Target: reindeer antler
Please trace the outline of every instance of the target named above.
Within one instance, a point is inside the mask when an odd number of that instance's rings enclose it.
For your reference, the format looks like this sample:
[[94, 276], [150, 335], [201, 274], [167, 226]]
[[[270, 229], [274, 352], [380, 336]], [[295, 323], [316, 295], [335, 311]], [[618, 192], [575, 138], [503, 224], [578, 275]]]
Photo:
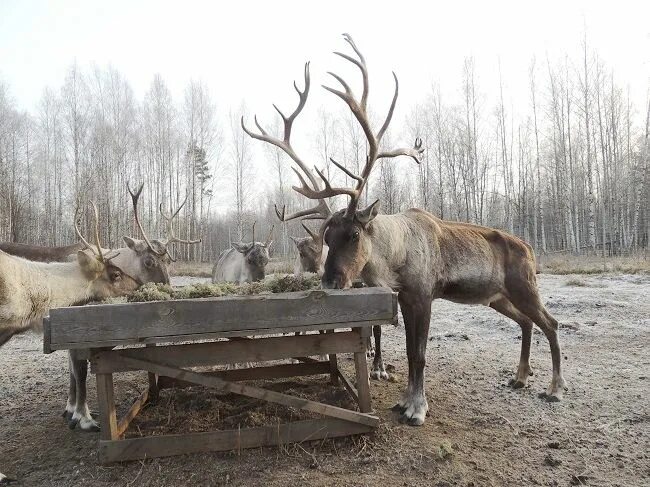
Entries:
[[[253, 138], [273, 145], [284, 151], [298, 166], [303, 172], [309, 180], [313, 188], [319, 189], [318, 180], [308, 167], [297, 154], [293, 148], [290, 141], [291, 133], [294, 121], [303, 109], [306, 103], [310, 88], [310, 82], [309, 61], [304, 65], [304, 88], [301, 92], [295, 81], [293, 85], [299, 97], [298, 107], [287, 117], [274, 103], [273, 106], [283, 120], [284, 133], [282, 140], [271, 136], [260, 124], [256, 116], [254, 117], [254, 121], [260, 133], [255, 133], [251, 131], [245, 126], [243, 116], [241, 120], [241, 125], [244, 132]], [[298, 211], [286, 216], [286, 205], [284, 205], [280, 211], [274, 204], [275, 211], [279, 220], [284, 222], [298, 218], [311, 219], [324, 219], [331, 215], [331, 210], [325, 200], [321, 198], [315, 207]]]
[[90, 204], [93, 210], [94, 222], [94, 226], [95, 246], [91, 245], [84, 237], [79, 227], [80, 221], [79, 204], [76, 205], [74, 220], [74, 228], [78, 237], [87, 248], [97, 256], [100, 262], [105, 263], [119, 255], [119, 252], [109, 257], [103, 255], [100, 238], [99, 223], [99, 214], [98, 209], [94, 201], [90, 201]]
[[185, 239], [181, 239], [175, 236], [173, 225], [173, 220], [180, 212], [186, 203], [188, 198], [187, 194], [183, 202], [176, 211], [171, 214], [166, 214], [163, 209], [163, 205], [164, 204], [160, 203], [159, 208], [160, 213], [163, 218], [166, 222], [168, 235], [168, 239], [165, 244], [166, 245], [173, 243], [196, 244], [202, 241], [201, 237], [195, 240]]
[[137, 225], [149, 249], [154, 253], [160, 256], [163, 256], [168, 253], [166, 249], [162, 252], [155, 248], [154, 247], [148, 238], [146, 233], [143, 228], [139, 218], [138, 211], [138, 202], [145, 183], [142, 183], [135, 193], [131, 190], [129, 182], [127, 182], [127, 189], [131, 196], [132, 200], [132, 204], [134, 212], [134, 218]]
[[[353, 64], [361, 71], [363, 91], [360, 99], [355, 98], [351, 88], [343, 78], [332, 72], [327, 73], [341, 85], [342, 90], [323, 85], [325, 89], [343, 100], [348, 106], [364, 132], [368, 143], [368, 153], [365, 165], [360, 175], [356, 175], [334, 160], [329, 160], [357, 183], [354, 188], [333, 187], [319, 168], [314, 168], [325, 186], [321, 191], [316, 179], [292, 149], [289, 139], [293, 121], [305, 105], [309, 89], [309, 62], [305, 66], [305, 90], [301, 92], [294, 83], [300, 96], [300, 102], [297, 109], [290, 117], [286, 117], [278, 110], [285, 123], [285, 132], [283, 140], [272, 138], [266, 133], [255, 119], [256, 124], [262, 135], [252, 133], [242, 124], [244, 131], [252, 137], [272, 144], [284, 150], [294, 161], [306, 176], [310, 183], [294, 168], [302, 186], [293, 186], [294, 190], [310, 199], [316, 199], [325, 204], [325, 199], [338, 195], [350, 195], [350, 201], [344, 216], [352, 216], [356, 211], [359, 200], [376, 161], [383, 158], [392, 158], [404, 155], [412, 158], [419, 164], [423, 151], [421, 138], [417, 138], [412, 148], [402, 148], [380, 151], [381, 142], [392, 120], [399, 92], [399, 83], [396, 75], [393, 71], [395, 86], [393, 98], [384, 121], [378, 132], [373, 132], [367, 112], [367, 104], [369, 89], [369, 78], [365, 59], [349, 34], [343, 34], [344, 39], [350, 46], [356, 55], [356, 57], [340, 52], [333, 53]], [[294, 218], [318, 213], [316, 208], [290, 215]], [[276, 213], [281, 220], [286, 220], [283, 209], [282, 214], [276, 208]], [[331, 214], [331, 210], [327, 216], [323, 215], [327, 219]]]

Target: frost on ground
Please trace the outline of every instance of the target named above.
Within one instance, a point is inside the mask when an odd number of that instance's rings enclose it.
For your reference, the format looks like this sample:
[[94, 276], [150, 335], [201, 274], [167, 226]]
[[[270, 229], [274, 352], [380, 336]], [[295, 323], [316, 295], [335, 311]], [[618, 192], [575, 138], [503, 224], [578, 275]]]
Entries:
[[[236, 453], [202, 454], [126, 463], [103, 467], [97, 465], [97, 434], [69, 430], [60, 416], [67, 394], [67, 356], [61, 352], [43, 356], [41, 338], [32, 334], [14, 338], [0, 352], [0, 472], [22, 481], [19, 485], [289, 485], [430, 485], [437, 486], [562, 485], [638, 486], [650, 484], [650, 275], [539, 276], [541, 295], [550, 312], [560, 321], [565, 375], [569, 388], [562, 403], [543, 403], [537, 396], [549, 383], [551, 375], [550, 350], [543, 334], [534, 334], [530, 361], [535, 373], [525, 389], [513, 391], [506, 386], [519, 361], [520, 331], [517, 325], [488, 308], [463, 306], [443, 301], [434, 302], [428, 347], [426, 384], [431, 416], [421, 429], [400, 425], [389, 409], [408, 380], [403, 327], [384, 326], [384, 359], [394, 370], [395, 381], [371, 382], [373, 405], [381, 419], [380, 429], [373, 436], [308, 443]], [[197, 387], [168, 397], [168, 422], [182, 422], [179, 412], [200, 412], [209, 392]], [[117, 374], [116, 389], [119, 410], [124, 413], [144, 383], [143, 374]], [[210, 430], [209, 414], [204, 422], [195, 414], [191, 427]], [[93, 377], [89, 378], [90, 405], [96, 404]], [[198, 282], [184, 277], [174, 285]], [[327, 388], [325, 377], [311, 380]], [[352, 363], [342, 357], [344, 368]]]

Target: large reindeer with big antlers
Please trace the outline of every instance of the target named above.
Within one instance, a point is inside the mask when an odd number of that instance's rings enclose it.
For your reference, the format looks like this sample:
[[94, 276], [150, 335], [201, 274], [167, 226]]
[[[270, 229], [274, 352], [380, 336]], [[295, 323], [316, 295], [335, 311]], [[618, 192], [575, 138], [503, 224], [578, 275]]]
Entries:
[[[329, 248], [321, 284], [326, 288], [348, 288], [358, 275], [369, 285], [389, 287], [397, 291], [405, 325], [409, 376], [407, 389], [394, 407], [400, 414], [400, 421], [413, 425], [423, 425], [428, 408], [424, 390], [424, 370], [432, 301], [441, 298], [460, 303], [487, 305], [518, 323], [522, 329], [522, 344], [518, 371], [509, 384], [514, 388], [524, 387], [531, 372], [529, 358], [533, 323], [538, 325], [549, 341], [553, 366], [552, 381], [543, 396], [550, 401], [559, 401], [566, 385], [561, 372], [561, 357], [557, 331], [558, 323], [543, 306], [537, 289], [535, 259], [531, 248], [519, 239], [502, 231], [476, 225], [442, 220], [423, 210], [411, 209], [397, 215], [379, 215], [379, 199], [361, 210], [357, 207], [375, 163], [379, 160], [407, 156], [419, 163], [423, 152], [421, 140], [417, 139], [412, 148], [384, 149], [381, 143], [392, 118], [398, 95], [398, 81], [394, 72], [395, 90], [388, 113], [379, 131], [375, 132], [370, 123], [367, 110], [369, 87], [367, 66], [363, 56], [350, 36], [346, 34], [344, 38], [357, 56], [335, 52], [361, 71], [363, 86], [361, 98], [357, 100], [348, 84], [339, 75], [328, 73], [342, 85], [343, 90], [323, 86], [347, 104], [364, 132], [368, 146], [366, 163], [360, 175], [356, 175], [337, 162], [331, 161], [357, 184], [353, 188], [333, 187], [323, 173], [316, 169], [324, 185], [323, 190], [313, 180], [308, 183], [297, 170], [301, 185], [292, 188], [309, 199], [318, 200], [346, 194], [350, 199], [347, 208], [336, 212], [321, 225], [320, 234]], [[306, 101], [309, 85], [308, 63], [305, 68], [305, 91], [296, 88], [301, 98], [299, 109], [288, 118], [278, 110], [284, 121], [284, 140], [271, 139], [255, 119], [260, 134], [249, 131], [242, 122], [243, 129], [252, 137], [271, 143], [285, 151], [298, 165], [304, 165], [290, 145], [291, 125]]]

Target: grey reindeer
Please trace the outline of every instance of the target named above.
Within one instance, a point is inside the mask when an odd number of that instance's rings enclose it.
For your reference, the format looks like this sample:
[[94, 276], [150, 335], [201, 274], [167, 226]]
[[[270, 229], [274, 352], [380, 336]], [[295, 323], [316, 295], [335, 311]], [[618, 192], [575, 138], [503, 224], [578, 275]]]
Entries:
[[271, 239], [274, 227], [272, 225], [267, 238], [264, 242], [259, 242], [255, 241], [255, 228], [256, 222], [254, 222], [252, 228], [252, 242], [246, 243], [241, 242], [233, 243], [231, 248], [223, 251], [220, 255], [218, 260], [213, 267], [212, 274], [212, 283], [227, 282], [239, 283], [259, 281], [265, 278], [265, 268], [269, 261], [269, 250], [273, 242]]

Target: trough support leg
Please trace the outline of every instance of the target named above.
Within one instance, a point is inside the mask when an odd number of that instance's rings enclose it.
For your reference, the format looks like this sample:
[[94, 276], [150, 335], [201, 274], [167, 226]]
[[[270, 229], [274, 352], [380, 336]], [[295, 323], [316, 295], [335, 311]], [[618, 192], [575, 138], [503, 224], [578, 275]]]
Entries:
[[[333, 385], [339, 385], [338, 367], [337, 358], [336, 354], [329, 353], [330, 373], [330, 380]], [[329, 330], [325, 333], [334, 333], [334, 330]]]
[[[371, 404], [370, 387], [369, 380], [365, 347], [361, 350], [354, 353], [358, 399], [359, 408], [362, 413], [368, 413], [372, 411]], [[360, 333], [361, 339], [361, 343], [365, 344], [364, 335], [369, 333], [360, 328], [354, 330]]]
[[114, 398], [113, 377], [112, 373], [99, 373], [96, 375], [97, 389], [97, 393], [99, 405], [100, 421], [101, 426], [100, 435], [101, 440], [118, 440], [117, 427], [117, 421]]
[[[148, 372], [149, 393], [148, 397], [148, 401], [154, 403], [158, 401], [159, 396], [158, 375], [150, 372]], [[147, 344], [146, 347], [155, 347], [155, 344]]]

